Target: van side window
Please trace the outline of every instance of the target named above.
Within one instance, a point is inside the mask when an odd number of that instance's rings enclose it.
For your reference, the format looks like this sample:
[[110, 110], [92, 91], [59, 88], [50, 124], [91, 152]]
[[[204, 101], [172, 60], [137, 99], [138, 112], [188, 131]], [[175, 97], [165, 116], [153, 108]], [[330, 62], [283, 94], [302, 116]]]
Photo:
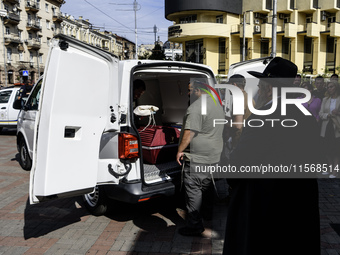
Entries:
[[10, 97], [12, 92], [11, 90], [7, 91], [0, 92], [0, 103], [8, 103]]
[[32, 91], [30, 96], [28, 100], [26, 105], [27, 105], [29, 110], [38, 110], [40, 95], [42, 80], [42, 78], [35, 87], [33, 91]]

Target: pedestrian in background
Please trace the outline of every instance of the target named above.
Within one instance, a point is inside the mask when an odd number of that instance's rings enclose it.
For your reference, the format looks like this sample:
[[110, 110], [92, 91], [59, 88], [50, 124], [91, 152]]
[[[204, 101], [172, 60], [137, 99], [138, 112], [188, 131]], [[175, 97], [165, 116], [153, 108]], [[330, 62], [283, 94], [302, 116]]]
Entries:
[[[223, 254], [228, 255], [299, 255], [303, 254], [314, 255], [320, 255], [320, 229], [318, 199], [318, 185], [316, 179], [295, 179], [293, 174], [290, 179], [273, 178], [269, 179], [251, 178], [245, 175], [233, 184], [233, 190], [228, 209], [226, 231]], [[278, 102], [276, 110], [272, 113], [265, 116], [253, 114], [248, 118], [248, 122], [254, 120], [279, 119], [286, 118], [298, 121], [298, 126], [288, 128], [281, 125], [265, 125], [261, 127], [246, 126], [243, 130], [239, 143], [230, 156], [230, 163], [240, 170], [242, 166], [252, 166], [269, 165], [274, 166], [312, 163], [317, 158], [318, 152], [314, 147], [318, 138], [318, 129], [316, 119], [312, 116], [306, 116], [294, 105], [287, 105], [286, 117], [281, 115], [281, 99], [278, 95]], [[287, 60], [275, 57], [267, 66], [263, 73], [247, 71], [252, 75], [260, 79], [259, 86], [259, 98], [264, 105], [259, 110], [267, 110], [272, 108], [273, 88], [291, 87], [297, 72], [297, 65]]]
[[314, 89], [312, 94], [316, 97], [320, 99], [321, 101], [324, 98], [326, 91], [324, 79], [323, 77], [319, 75], [315, 79], [314, 86], [315, 84], [315, 89]]
[[[320, 111], [322, 101], [318, 98], [312, 94], [313, 90], [313, 86], [312, 85], [309, 81], [306, 81], [301, 84], [301, 88], [307, 89], [311, 93], [311, 97], [309, 101], [305, 103], [302, 104], [305, 108], [311, 112], [318, 122], [320, 121], [319, 111]], [[305, 97], [304, 93], [303, 95], [298, 98], [303, 98]]]
[[[321, 135], [323, 142], [323, 147], [329, 164], [335, 167], [339, 168], [340, 158], [340, 93], [339, 84], [335, 82], [329, 82], [327, 86], [327, 90], [326, 97], [322, 101], [321, 108], [319, 114], [322, 121], [321, 124]], [[332, 173], [328, 176], [331, 178], [336, 178], [338, 174]]]

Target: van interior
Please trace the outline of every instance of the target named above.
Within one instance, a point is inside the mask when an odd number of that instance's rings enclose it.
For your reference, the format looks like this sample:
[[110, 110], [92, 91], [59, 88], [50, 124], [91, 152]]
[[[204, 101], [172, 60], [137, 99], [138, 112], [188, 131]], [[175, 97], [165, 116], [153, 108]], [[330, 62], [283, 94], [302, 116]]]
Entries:
[[[176, 157], [178, 146], [179, 136], [183, 123], [183, 118], [189, 105], [190, 101], [188, 94], [188, 86], [191, 81], [196, 80], [204, 81], [209, 84], [209, 77], [207, 73], [192, 71], [171, 72], [167, 71], [160, 72], [159, 69], [157, 72], [148, 70], [149, 71], [139, 71], [134, 74], [134, 80], [139, 79], [143, 80], [146, 86], [146, 90], [142, 96], [136, 101], [136, 106], [149, 105], [156, 106], [159, 110], [152, 116], [135, 116], [134, 120], [140, 136], [142, 145], [142, 153], [144, 177], [145, 183], [150, 184], [168, 181], [180, 176], [181, 167], [176, 161]], [[152, 146], [153, 141], [157, 140], [161, 136], [166, 143], [159, 144], [156, 142], [157, 146]], [[150, 154], [157, 158], [154, 161], [150, 160]]]

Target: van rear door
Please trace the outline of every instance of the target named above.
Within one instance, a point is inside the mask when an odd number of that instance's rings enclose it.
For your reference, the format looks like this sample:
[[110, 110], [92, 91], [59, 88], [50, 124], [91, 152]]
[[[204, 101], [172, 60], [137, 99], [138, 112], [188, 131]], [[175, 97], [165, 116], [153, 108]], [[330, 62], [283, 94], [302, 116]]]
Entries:
[[[33, 164], [30, 179], [30, 203], [37, 203], [45, 200], [88, 193], [92, 191], [97, 183], [101, 137], [104, 131], [116, 132], [120, 128], [115, 118], [110, 118], [113, 114], [118, 112], [118, 62], [117, 58], [108, 53], [65, 36], [60, 36], [53, 40], [44, 74], [38, 115], [35, 125], [33, 152]], [[116, 182], [115, 177], [107, 174], [106, 182]]]

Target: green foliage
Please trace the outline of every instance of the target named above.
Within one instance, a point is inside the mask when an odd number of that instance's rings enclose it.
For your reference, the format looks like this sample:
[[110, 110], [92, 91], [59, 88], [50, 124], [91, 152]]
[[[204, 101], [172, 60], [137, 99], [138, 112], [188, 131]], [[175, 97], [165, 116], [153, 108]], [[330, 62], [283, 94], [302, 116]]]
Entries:
[[164, 51], [161, 46], [157, 43], [152, 51], [152, 53], [150, 57], [149, 58], [149, 59], [156, 60], [165, 60], [166, 57], [165, 56]]

